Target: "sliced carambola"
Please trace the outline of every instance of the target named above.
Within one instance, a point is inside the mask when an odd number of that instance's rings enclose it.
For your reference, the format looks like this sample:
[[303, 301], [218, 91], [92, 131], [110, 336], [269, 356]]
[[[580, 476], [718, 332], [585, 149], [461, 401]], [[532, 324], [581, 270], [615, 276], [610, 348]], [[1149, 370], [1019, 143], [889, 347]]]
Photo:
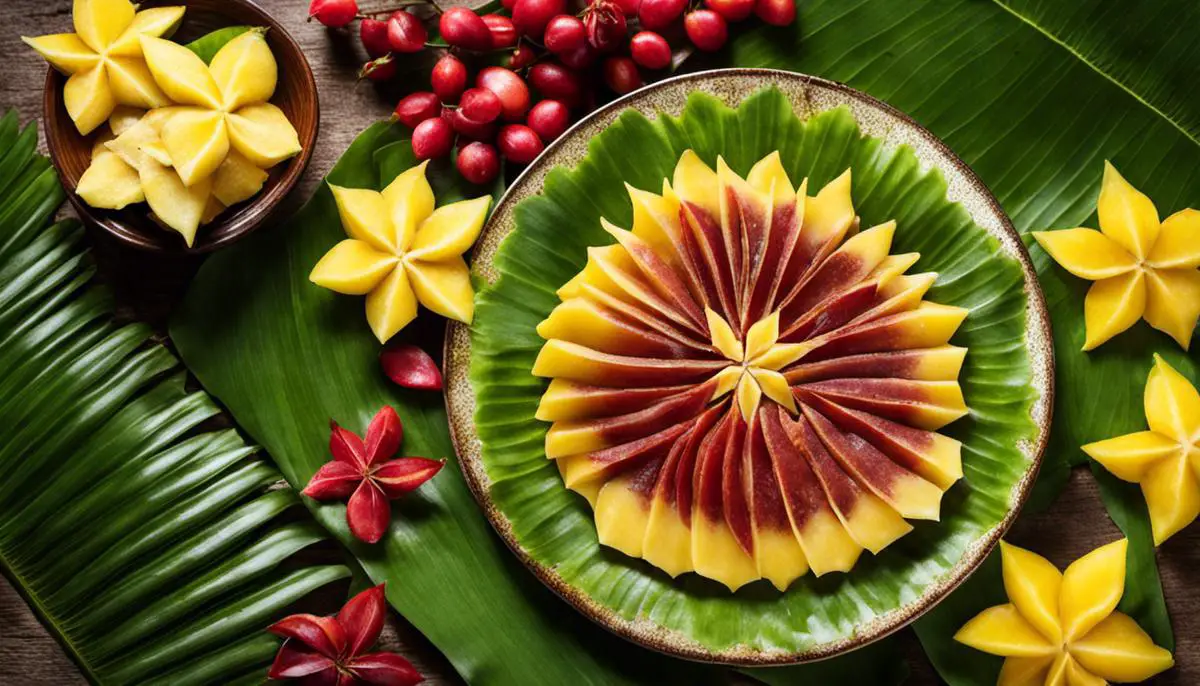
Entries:
[[780, 292], [776, 302], [784, 302], [802, 285], [810, 271], [817, 266], [838, 246], [857, 221], [851, 197], [851, 172], [848, 168], [844, 173], [821, 189], [816, 196], [807, 197], [805, 201], [801, 228], [797, 242], [783, 273], [785, 287]]
[[[732, 590], [758, 578], [757, 567], [753, 558], [743, 550], [725, 520], [725, 510], [723, 506], [724, 474], [727, 456], [733, 451], [734, 423], [742, 421], [736, 409], [730, 408], [722, 419], [709, 433], [699, 447], [695, 472], [695, 503], [691, 522], [692, 536], [692, 556], [694, 569], [703, 576], [719, 581]], [[740, 456], [741, 446], [738, 442], [736, 455]]]
[[637, 411], [665, 398], [690, 390], [690, 385], [636, 388], [591, 386], [562, 379], [553, 379], [542, 397], [535, 417], [541, 421], [552, 421], [608, 417]]
[[673, 304], [695, 324], [701, 324], [703, 320], [702, 310], [692, 297], [687, 285], [668, 264], [654, 252], [652, 246], [631, 232], [615, 226], [601, 218], [601, 225], [626, 251], [634, 263], [640, 270], [644, 280], [661, 296]]
[[601, 248], [588, 248], [589, 262], [582, 273], [585, 277], [583, 281], [631, 302], [643, 304], [650, 309], [670, 319], [688, 330], [703, 333], [703, 326], [689, 312], [659, 294], [657, 290], [645, 277], [636, 263], [623, 246], [618, 245]]
[[586, 298], [574, 297], [563, 302], [552, 311], [549, 317], [538, 325], [537, 332], [544, 339], [561, 339], [607, 353], [647, 357], [668, 358], [685, 357], [691, 351], [686, 347], [634, 321], [629, 320], [614, 311]]
[[639, 303], [617, 297], [588, 283], [581, 283], [577, 290], [578, 295], [573, 297], [581, 297], [618, 314], [633, 325], [656, 332], [661, 336], [671, 339], [674, 343], [691, 349], [691, 356], [703, 356], [710, 351], [707, 338], [694, 330], [661, 316], [645, 303]]
[[674, 442], [689, 428], [694, 420], [687, 420], [658, 432], [640, 439], [594, 452], [575, 454], [558, 459], [565, 484], [571, 489], [596, 480], [602, 480], [629, 469], [635, 465], [658, 458], [665, 458]]
[[961, 388], [956, 381], [929, 381], [905, 379], [858, 378], [854, 379], [834, 379], [802, 385], [798, 389], [823, 396], [844, 406], [927, 430], [936, 430], [966, 415], [967, 411]]
[[820, 483], [802, 452], [792, 441], [782, 424], [782, 410], [763, 413], [763, 434], [776, 478], [779, 483], [790, 522], [810, 568], [818, 576], [834, 571], [849, 571], [854, 565], [863, 549], [850, 535], [832, 509]]
[[634, 557], [642, 557], [643, 545], [651, 508], [651, 497], [655, 476], [662, 466], [664, 458], [660, 457], [637, 466], [604, 484], [600, 489], [594, 504], [596, 527], [600, 543]]
[[816, 361], [803, 360], [784, 371], [788, 382], [794, 385], [831, 379], [848, 378], [889, 378], [923, 380], [957, 380], [967, 351], [965, 347], [941, 346], [931, 348], [891, 351], [851, 355]]
[[863, 280], [870, 273], [887, 257], [895, 230], [895, 222], [889, 222], [862, 232], [849, 239], [828, 257], [787, 300], [781, 303], [784, 321], [790, 321], [802, 316], [820, 303]]
[[145, 198], [138, 173], [113, 152], [104, 149], [92, 159], [91, 163], [80, 178], [75, 191], [90, 207], [119, 210], [133, 203], [143, 202]]
[[899, 313], [831, 332], [807, 343], [812, 349], [805, 358], [814, 361], [855, 354], [942, 346], [946, 344], [968, 314], [966, 309], [927, 302], [923, 302], [917, 309]]
[[752, 521], [754, 558], [759, 576], [767, 579], [781, 591], [786, 589], [792, 581], [806, 573], [808, 569], [807, 560], [791, 526], [779, 483], [775, 475], [761, 425], [761, 416], [766, 412], [772, 412], [776, 409], [768, 407], [759, 410], [753, 419], [745, 442], [744, 463], [747, 485], [748, 505]]
[[916, 473], [945, 491], [962, 477], [961, 442], [938, 433], [914, 428], [873, 415], [841, 406], [820, 395], [805, 393], [804, 399], [843, 430], [853, 433], [865, 439], [899, 465]]
[[847, 473], [907, 519], [938, 520], [940, 515], [940, 504], [943, 493], [938, 487], [896, 464], [856, 434], [843, 432], [810, 406], [802, 405], [803, 414], [832, 456]]
[[[690, 527], [692, 502], [691, 485], [697, 447], [712, 425], [716, 413], [711, 410], [697, 420], [673, 445], [657, 476], [642, 548], [642, 557], [673, 577], [693, 569], [691, 548], [692, 538]], [[677, 485], [682, 476], [688, 487], [682, 497]]]
[[695, 386], [685, 392], [669, 397], [641, 410], [618, 416], [592, 419], [556, 421], [546, 433], [545, 447], [547, 457], [556, 458], [579, 453], [596, 451], [643, 437], [697, 416], [704, 408], [712, 394], [713, 382]]
[[699, 381], [712, 375], [727, 365], [728, 361], [712, 360], [666, 360], [615, 355], [600, 352], [580, 345], [559, 340], [550, 340], [543, 346], [534, 365], [533, 375], [550, 378], [563, 378], [587, 384], [598, 385], [642, 387], [672, 385]]
[[720, 314], [727, 321], [737, 321], [737, 306], [734, 281], [735, 275], [730, 266], [732, 259], [728, 253], [718, 216], [710, 213], [700, 206], [685, 199], [682, 203], [681, 214], [685, 235], [685, 245], [688, 249], [706, 287], [706, 292], [716, 296], [708, 295], [709, 306]]
[[778, 418], [789, 438], [805, 457], [820, 483], [831, 507], [856, 543], [875, 554], [911, 530], [911, 526], [892, 508], [870, 492], [863, 489], [842, 469], [830, 454], [805, 417], [794, 419], [781, 413]]

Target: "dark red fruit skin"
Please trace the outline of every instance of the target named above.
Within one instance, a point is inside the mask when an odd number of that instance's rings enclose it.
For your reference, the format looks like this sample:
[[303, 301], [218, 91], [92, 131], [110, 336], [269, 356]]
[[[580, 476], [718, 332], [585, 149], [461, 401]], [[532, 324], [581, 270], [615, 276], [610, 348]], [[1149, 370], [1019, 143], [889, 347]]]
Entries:
[[414, 129], [411, 140], [414, 156], [419, 160], [433, 159], [443, 157], [449, 153], [453, 144], [454, 133], [451, 127], [444, 118], [438, 117], [423, 121]]
[[502, 127], [497, 138], [497, 144], [502, 155], [507, 159], [519, 164], [527, 164], [537, 157], [545, 147], [538, 134], [530, 127], [525, 125], [515, 124]]
[[492, 36], [489, 27], [478, 14], [464, 7], [450, 7], [443, 12], [439, 20], [439, 31], [443, 39], [450, 45], [472, 51], [485, 51], [492, 48]]
[[613, 0], [627, 17], [637, 16], [642, 0]]
[[456, 161], [456, 166], [460, 174], [468, 181], [475, 184], [483, 184], [493, 181], [499, 173], [500, 166], [499, 156], [494, 146], [481, 142], [473, 142], [460, 148]]
[[670, 45], [660, 34], [652, 31], [641, 31], [632, 37], [630, 41], [630, 51], [632, 59], [642, 67], [656, 70], [665, 68], [670, 65], [672, 57]]
[[352, 22], [357, 15], [358, 9], [355, 0], [311, 0], [309, 11], [310, 19], [315, 18], [322, 24], [328, 27], [335, 28], [343, 27]]
[[372, 18], [364, 18], [360, 23], [360, 39], [369, 56], [373, 59], [381, 57], [390, 52], [392, 48], [388, 36], [388, 22]]
[[583, 21], [572, 15], [561, 14], [554, 17], [547, 23], [544, 33], [544, 45], [549, 51], [558, 55], [576, 50], [583, 46], [587, 40], [587, 30]]
[[734, 22], [741, 21], [747, 18], [755, 11], [756, 0], [705, 0], [706, 7], [718, 13], [726, 20], [730, 22]]
[[414, 53], [422, 50], [427, 39], [427, 32], [421, 21], [415, 16], [403, 10], [397, 10], [388, 18], [388, 38], [392, 51], [400, 53]]
[[440, 116], [442, 109], [441, 101], [435, 93], [429, 92], [416, 92], [402, 98], [396, 106], [394, 113], [396, 120], [413, 129], [420, 123], [428, 119]]
[[703, 9], [691, 12], [686, 15], [684, 21], [685, 30], [689, 39], [699, 50], [709, 52], [719, 50], [726, 43], [728, 35], [726, 20], [714, 10]]
[[642, 0], [638, 12], [639, 20], [643, 28], [657, 31], [667, 27], [679, 17], [687, 7], [687, 0]]
[[494, 139], [498, 126], [497, 121], [480, 122], [474, 121], [464, 115], [460, 109], [444, 110], [443, 119], [448, 122], [455, 132], [468, 139], [487, 142]]
[[636, 64], [631, 58], [622, 56], [607, 58], [602, 66], [606, 85], [617, 94], [622, 95], [637, 89], [644, 84]]
[[456, 102], [465, 89], [468, 81], [468, 70], [464, 63], [455, 56], [448, 54], [440, 58], [433, 68], [430, 77], [432, 89], [443, 102]]
[[600, 52], [609, 52], [620, 46], [627, 34], [627, 24], [624, 12], [621, 7], [611, 0], [593, 0], [586, 11], [584, 23], [586, 27], [589, 44]]
[[535, 64], [530, 68], [528, 76], [530, 84], [545, 98], [559, 100], [571, 107], [575, 107], [581, 102], [582, 90], [582, 84], [578, 75], [574, 72], [560, 64], [552, 62], [540, 62]]
[[522, 78], [513, 71], [500, 67], [488, 67], [480, 71], [476, 79], [476, 85], [491, 91], [498, 96], [502, 104], [502, 116], [507, 120], [513, 121], [521, 119], [529, 108], [531, 100], [528, 86]]
[[559, 60], [568, 68], [578, 71], [585, 69], [590, 66], [595, 62], [597, 55], [596, 51], [590, 44], [586, 43], [574, 51], [558, 55]]
[[515, 6], [517, 0], [501, 0], [501, 4], [503, 8], [507, 10], [511, 13]]
[[532, 107], [527, 116], [527, 124], [539, 137], [543, 142], [548, 143], [556, 139], [566, 131], [570, 124], [570, 117], [569, 110], [563, 102], [551, 99], [547, 99], [539, 102]]
[[766, 23], [777, 26], [788, 26], [795, 20], [796, 12], [795, 0], [757, 0], [755, 7], [755, 14]]
[[565, 13], [566, 7], [566, 0], [516, 0], [512, 13], [513, 22], [518, 32], [538, 41], [542, 40], [547, 24], [553, 17]]
[[489, 30], [491, 37], [491, 47], [496, 50], [517, 45], [517, 33], [514, 25], [509, 17], [497, 14], [483, 15], [482, 19]]
[[475, 87], [465, 91], [460, 98], [459, 112], [468, 119], [479, 124], [485, 124], [494, 121], [501, 115], [503, 106], [498, 96], [487, 88]]
[[390, 54], [377, 59], [367, 62], [360, 70], [358, 75], [360, 79], [367, 79], [378, 82], [389, 80], [396, 75], [398, 67], [396, 62]]
[[523, 69], [533, 63], [536, 59], [536, 54], [531, 47], [526, 44], [520, 44], [508, 58], [506, 66], [510, 69], [516, 71]]

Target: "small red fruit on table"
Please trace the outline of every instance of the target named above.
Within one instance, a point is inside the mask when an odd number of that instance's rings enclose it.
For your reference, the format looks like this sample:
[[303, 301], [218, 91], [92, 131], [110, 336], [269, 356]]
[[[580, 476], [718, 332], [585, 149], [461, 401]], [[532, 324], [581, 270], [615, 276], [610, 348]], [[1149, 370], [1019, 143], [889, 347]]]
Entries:
[[439, 158], [448, 154], [453, 146], [454, 132], [448, 122], [442, 117], [425, 119], [414, 128], [411, 141], [414, 155], [418, 160], [423, 160]]
[[502, 104], [502, 115], [506, 120], [515, 121], [524, 116], [530, 105], [530, 95], [528, 87], [523, 79], [511, 70], [501, 67], [489, 67], [480, 71], [476, 81], [477, 86], [490, 90], [498, 96]]
[[630, 42], [630, 50], [632, 59], [643, 67], [654, 70], [663, 69], [670, 65], [672, 57], [672, 52], [669, 44], [664, 37], [654, 31], [641, 31], [634, 35]]
[[311, 0], [309, 12], [309, 19], [314, 18], [327, 27], [336, 28], [344, 27], [353, 21], [359, 12], [355, 0]]
[[694, 11], [687, 14], [684, 21], [685, 30], [689, 39], [699, 50], [712, 52], [718, 50], [726, 43], [728, 35], [726, 21], [721, 15], [712, 10], [703, 9]]
[[611, 57], [606, 59], [603, 66], [605, 82], [611, 90], [620, 95], [628, 93], [642, 86], [643, 82], [635, 62], [630, 57]]
[[587, 30], [583, 22], [575, 16], [563, 14], [553, 17], [548, 23], [544, 32], [544, 46], [551, 52], [558, 55], [576, 50], [584, 46], [587, 39]]
[[422, 23], [415, 15], [403, 10], [397, 10], [391, 14], [387, 22], [389, 43], [394, 52], [407, 54], [421, 51], [427, 39], [427, 31]]
[[512, 20], [518, 32], [537, 41], [541, 41], [549, 21], [556, 16], [566, 13], [566, 0], [517, 0], [512, 9]]
[[492, 34], [488, 26], [478, 14], [464, 7], [453, 7], [445, 10], [441, 15], [439, 22], [439, 29], [441, 36], [449, 45], [473, 51], [485, 51], [492, 48]]
[[456, 102], [465, 89], [468, 81], [468, 71], [463, 62], [453, 55], [447, 53], [436, 62], [430, 76], [431, 86], [433, 90], [444, 103], [451, 103]]
[[422, 122], [428, 119], [439, 117], [442, 111], [441, 99], [433, 92], [416, 92], [402, 98], [395, 109], [394, 114], [395, 118], [407, 127], [414, 128]]

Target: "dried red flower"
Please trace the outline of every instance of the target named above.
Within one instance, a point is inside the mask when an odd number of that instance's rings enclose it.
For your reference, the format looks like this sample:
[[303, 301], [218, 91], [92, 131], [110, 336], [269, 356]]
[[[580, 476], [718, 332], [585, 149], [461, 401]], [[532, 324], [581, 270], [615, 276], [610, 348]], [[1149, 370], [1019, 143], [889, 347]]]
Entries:
[[354, 684], [386, 684], [390, 686], [413, 686], [424, 679], [409, 661], [397, 654], [388, 652], [365, 653], [377, 642], [382, 629], [386, 612], [384, 588], [383, 583], [360, 593], [348, 601], [335, 617], [324, 617], [307, 614], [297, 614], [286, 617], [268, 628], [269, 632], [287, 639], [281, 647], [268, 673], [269, 679], [300, 679], [306, 684], [321, 684], [331, 686], [350, 686]]
[[446, 461], [417, 457], [390, 458], [400, 449], [403, 433], [401, 421], [393, 408], [386, 406], [379, 410], [368, 427], [365, 440], [333, 422], [329, 448], [334, 459], [319, 468], [302, 493], [317, 500], [340, 500], [348, 497], [347, 522], [354, 536], [367, 543], [377, 543], [386, 531], [391, 515], [389, 500], [395, 499], [415, 489], [433, 477], [444, 465]]
[[425, 390], [440, 390], [443, 386], [442, 375], [435, 362], [428, 353], [414, 345], [394, 345], [385, 348], [380, 355], [381, 366], [386, 376], [401, 387]]

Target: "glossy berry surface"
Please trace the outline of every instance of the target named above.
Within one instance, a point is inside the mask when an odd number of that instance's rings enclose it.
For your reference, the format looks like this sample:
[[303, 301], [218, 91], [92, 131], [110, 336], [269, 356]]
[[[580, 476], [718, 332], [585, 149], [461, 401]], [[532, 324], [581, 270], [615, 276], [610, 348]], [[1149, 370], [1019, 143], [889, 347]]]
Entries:
[[570, 117], [569, 110], [565, 104], [557, 100], [548, 99], [540, 101], [532, 107], [527, 116], [527, 124], [538, 136], [543, 142], [548, 143], [556, 139], [566, 131], [570, 123]]
[[512, 20], [518, 32], [535, 40], [541, 41], [549, 21], [554, 17], [566, 13], [566, 0], [517, 0], [512, 11]]
[[642, 86], [643, 82], [636, 64], [630, 57], [611, 57], [606, 59], [603, 66], [604, 79], [609, 88], [619, 95], [628, 93]]
[[442, 116], [425, 120], [417, 125], [413, 131], [411, 140], [414, 156], [419, 160], [433, 159], [443, 157], [449, 153], [453, 144], [454, 131]]
[[460, 100], [459, 111], [463, 116], [472, 121], [481, 124], [489, 123], [499, 118], [502, 112], [502, 104], [500, 98], [490, 90], [480, 87], [474, 87], [464, 92]]
[[464, 63], [455, 56], [448, 54], [440, 58], [433, 68], [430, 78], [432, 89], [443, 102], [449, 103], [456, 102], [467, 86], [468, 76], [468, 70]]
[[427, 39], [427, 31], [421, 21], [414, 15], [403, 10], [399, 10], [391, 14], [387, 22], [389, 43], [393, 52], [409, 54], [421, 51]]
[[630, 41], [630, 51], [632, 59], [639, 65], [648, 69], [663, 69], [670, 65], [672, 57], [672, 52], [670, 46], [664, 37], [654, 31], [639, 31]]
[[414, 128], [425, 120], [437, 117], [441, 114], [442, 108], [441, 101], [435, 93], [429, 92], [417, 92], [406, 96], [400, 100], [394, 111], [395, 118], [407, 127]]
[[643, 28], [656, 31], [665, 28], [674, 22], [683, 12], [687, 6], [687, 0], [642, 0], [638, 12], [638, 16]]
[[548, 22], [544, 34], [544, 44], [549, 51], [556, 54], [560, 54], [576, 50], [583, 46], [587, 40], [587, 31], [583, 22], [575, 16], [563, 14], [554, 17]]
[[441, 36], [449, 45], [473, 51], [484, 51], [492, 48], [492, 35], [488, 26], [478, 14], [464, 7], [452, 7], [445, 10], [441, 15], [439, 21], [439, 31]]
[[513, 162], [520, 164], [527, 164], [537, 157], [544, 148], [544, 144], [536, 132], [529, 126], [517, 124], [513, 124], [502, 127], [497, 138], [497, 144], [502, 155]]
[[685, 16], [684, 25], [686, 33], [690, 41], [700, 50], [710, 52], [718, 50], [726, 43], [728, 36], [726, 20], [719, 14], [712, 10], [703, 9], [690, 12]]
[[495, 147], [489, 144], [481, 142], [473, 142], [459, 149], [456, 161], [456, 166], [460, 174], [468, 181], [475, 184], [483, 184], [493, 181], [500, 172], [500, 159]]
[[755, 14], [766, 23], [777, 26], [789, 26], [796, 18], [796, 0], [757, 0], [755, 6]]
[[370, 18], [364, 18], [360, 23], [359, 29], [360, 33], [360, 40], [371, 59], [382, 57], [392, 50], [388, 34], [388, 25], [386, 21]]
[[497, 14], [483, 15], [482, 19], [491, 34], [491, 48], [499, 49], [516, 46], [518, 37], [514, 24], [509, 17]]
[[309, 12], [310, 18], [314, 18], [326, 27], [339, 28], [350, 24], [358, 14], [358, 8], [355, 0], [313, 0], [310, 4]]
[[755, 11], [756, 0], [705, 0], [705, 6], [709, 9], [718, 13], [727, 21], [735, 22], [745, 20]]
[[577, 73], [560, 64], [552, 62], [540, 62], [535, 64], [530, 68], [528, 76], [530, 84], [535, 89], [545, 98], [559, 100], [572, 107], [577, 106], [582, 100], [582, 83]]
[[524, 80], [513, 71], [500, 67], [488, 67], [481, 71], [476, 80], [476, 85], [491, 91], [498, 96], [502, 104], [502, 116], [508, 120], [519, 120], [529, 108], [531, 100], [529, 89]]

